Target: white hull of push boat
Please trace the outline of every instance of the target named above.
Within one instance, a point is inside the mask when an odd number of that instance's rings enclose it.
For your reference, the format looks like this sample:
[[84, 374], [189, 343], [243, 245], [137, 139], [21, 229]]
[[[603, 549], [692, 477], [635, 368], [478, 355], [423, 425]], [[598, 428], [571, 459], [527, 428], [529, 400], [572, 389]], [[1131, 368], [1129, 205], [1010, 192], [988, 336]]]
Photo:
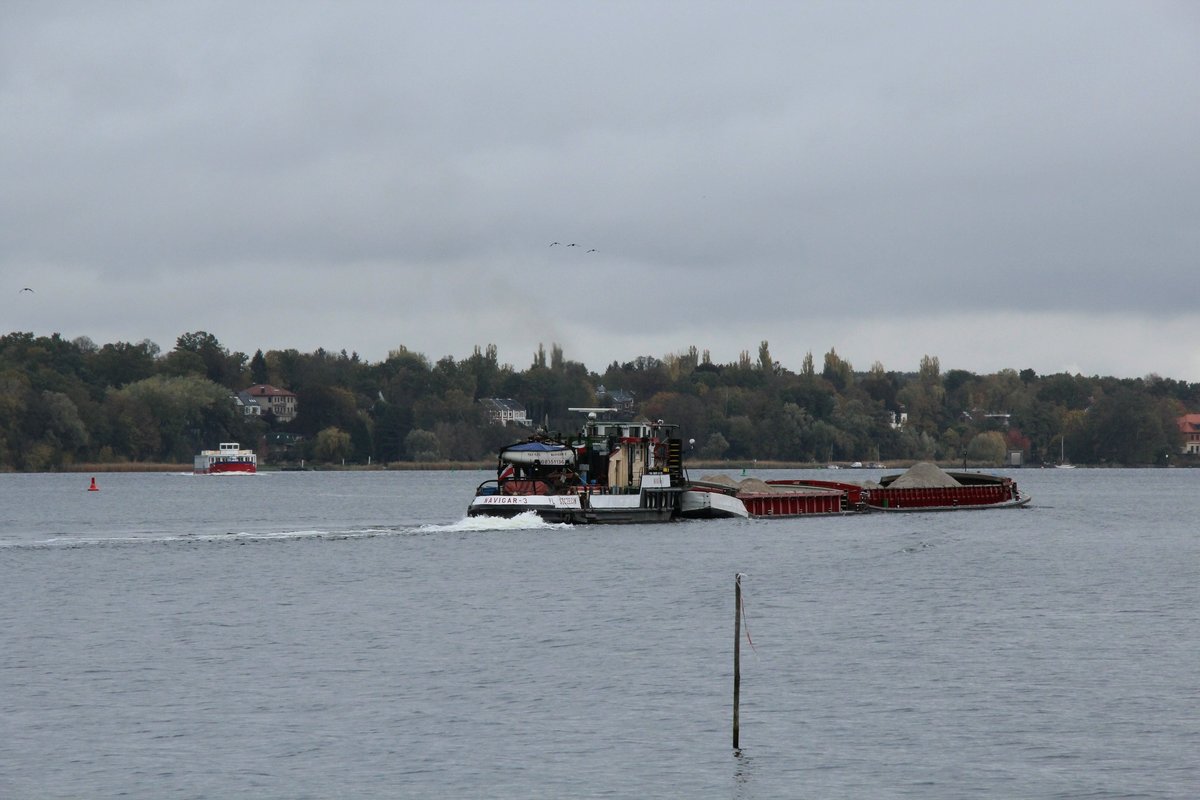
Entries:
[[533, 512], [546, 521], [579, 524], [609, 524], [671, 521], [674, 517], [674, 509], [669, 497], [660, 492], [651, 492], [644, 498], [638, 494], [591, 495], [585, 500], [576, 494], [552, 495], [485, 495], [475, 497], [468, 508], [468, 516], [513, 517], [526, 512]]
[[575, 495], [498, 495], [476, 496], [469, 505], [468, 516], [488, 516], [509, 517], [532, 511], [542, 514], [568, 512], [581, 510], [580, 498]]

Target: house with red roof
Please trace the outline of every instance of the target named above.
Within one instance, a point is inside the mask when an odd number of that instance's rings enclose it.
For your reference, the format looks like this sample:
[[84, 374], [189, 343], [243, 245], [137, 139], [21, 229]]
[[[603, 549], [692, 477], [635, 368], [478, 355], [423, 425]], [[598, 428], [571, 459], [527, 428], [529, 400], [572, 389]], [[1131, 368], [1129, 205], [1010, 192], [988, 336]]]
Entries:
[[287, 390], [278, 388], [268, 384], [255, 384], [244, 391], [264, 409], [271, 411], [280, 422], [287, 422], [293, 420], [298, 412], [297, 395]]
[[1182, 452], [1186, 454], [1195, 454], [1200, 455], [1200, 413], [1193, 413], [1179, 417], [1177, 421], [1183, 435], [1184, 443]]

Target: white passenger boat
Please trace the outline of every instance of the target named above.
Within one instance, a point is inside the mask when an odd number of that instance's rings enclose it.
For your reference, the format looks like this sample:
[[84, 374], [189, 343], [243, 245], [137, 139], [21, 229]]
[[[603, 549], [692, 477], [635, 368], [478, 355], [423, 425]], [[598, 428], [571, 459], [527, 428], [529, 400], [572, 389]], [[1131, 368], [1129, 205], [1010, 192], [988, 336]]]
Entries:
[[218, 450], [204, 450], [194, 457], [194, 474], [256, 474], [257, 458], [255, 451], [240, 448], [240, 443], [233, 443], [220, 443]]

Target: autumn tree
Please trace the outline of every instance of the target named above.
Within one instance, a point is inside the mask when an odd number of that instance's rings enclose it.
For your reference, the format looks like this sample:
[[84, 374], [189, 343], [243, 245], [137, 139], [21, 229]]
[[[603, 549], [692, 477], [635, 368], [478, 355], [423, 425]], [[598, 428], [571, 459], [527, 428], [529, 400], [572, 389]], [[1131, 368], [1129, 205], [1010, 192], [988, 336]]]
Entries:
[[998, 466], [1002, 464], [1007, 454], [1007, 446], [1003, 434], [996, 431], [985, 431], [974, 436], [967, 445], [966, 455], [969, 460]]
[[327, 463], [332, 463], [343, 460], [351, 455], [351, 438], [350, 434], [335, 426], [323, 428], [316, 436], [312, 451], [313, 459]]

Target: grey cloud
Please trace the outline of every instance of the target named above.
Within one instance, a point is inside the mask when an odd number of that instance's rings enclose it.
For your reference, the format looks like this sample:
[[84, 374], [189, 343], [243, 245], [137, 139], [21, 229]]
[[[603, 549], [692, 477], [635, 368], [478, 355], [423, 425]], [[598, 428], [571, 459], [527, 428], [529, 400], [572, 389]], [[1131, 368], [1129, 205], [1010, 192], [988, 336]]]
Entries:
[[[391, 300], [368, 309], [381, 329], [391, 315], [423, 318], [430, 339], [491, 341], [487, 326], [514, 325], [530, 296], [586, 298], [598, 281], [669, 286], [678, 302], [655, 305], [656, 292], [630, 290], [624, 308], [667, 338], [705, 312], [715, 335], [786, 329], [798, 317], [820, 320], [903, 313], [915, 320], [953, 312], [1187, 315], [1195, 300], [1170, 288], [1194, 270], [1200, 230], [1200, 22], [1190, 6], [1164, 3], [921, 3], [915, 4], [517, 3], [363, 4], [19, 4], [0, 35], [0, 271], [9, 276], [35, 265], [101, 276], [161, 309], [188, 299], [152, 293], [164, 273], [238, 282], [249, 264], [275, 278], [259, 286], [298, 303], [353, 302], [356, 291]], [[545, 248], [557, 238], [599, 249], [587, 263]], [[572, 333], [583, 350], [612, 351], [586, 319]], [[337, 321], [363, 308], [328, 311], [330, 337], [363, 335]], [[28, 321], [48, 333], [64, 325], [62, 309]], [[130, 318], [126, 338], [169, 338]], [[255, 336], [233, 316], [223, 338]], [[388, 284], [425, 287], [425, 298]], [[269, 303], [258, 313], [287, 319]]]

